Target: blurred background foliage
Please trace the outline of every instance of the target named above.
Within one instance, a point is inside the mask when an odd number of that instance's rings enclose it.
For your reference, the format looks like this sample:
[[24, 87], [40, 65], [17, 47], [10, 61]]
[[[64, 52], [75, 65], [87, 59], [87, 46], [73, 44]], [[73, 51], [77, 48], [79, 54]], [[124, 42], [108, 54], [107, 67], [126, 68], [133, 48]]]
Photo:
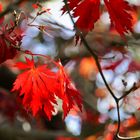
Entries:
[[[27, 26], [27, 21], [30, 22], [35, 17], [37, 10], [32, 5], [37, 2], [34, 0], [1, 0], [3, 7], [3, 11], [7, 10], [7, 13], [5, 17], [5, 23], [11, 23], [9, 22], [15, 18], [12, 15], [13, 10], [17, 10], [17, 12], [23, 11], [20, 22], [17, 32], [22, 33], [24, 36], [21, 45], [23, 49], [32, 51], [34, 53], [38, 53], [51, 56], [52, 58], [56, 59], [60, 58], [68, 74], [70, 74], [72, 79], [82, 96], [83, 100], [83, 111], [73, 110], [71, 111], [65, 120], [62, 120], [61, 100], [53, 119], [49, 121], [40, 114], [35, 118], [34, 118], [21, 107], [20, 100], [15, 99], [16, 95], [10, 93], [12, 86], [12, 84], [20, 70], [13, 67], [14, 63], [19, 60], [23, 61], [24, 58], [22, 54], [17, 56], [14, 60], [8, 60], [0, 66], [0, 139], [3, 140], [51, 140], [109, 140], [113, 140], [113, 135], [117, 127], [117, 114], [115, 102], [107, 90], [102, 80], [97, 68], [94, 60], [85, 49], [80, 42], [75, 46], [76, 41], [74, 35], [73, 26], [68, 15], [66, 14], [62, 15], [61, 9], [63, 5], [62, 0], [46, 0], [48, 1], [40, 0], [39, 2], [43, 7], [51, 9], [49, 13], [45, 13], [37, 17], [33, 24], [36, 25], [43, 25], [45, 28], [42, 33], [37, 27]], [[128, 0], [132, 5], [134, 10], [132, 11], [133, 19], [133, 25], [134, 33], [126, 36], [127, 44], [123, 41], [115, 30], [110, 24], [110, 20], [103, 3], [101, 7], [102, 13], [100, 19], [96, 24], [94, 30], [87, 35], [86, 38], [93, 50], [99, 55], [102, 68], [108, 83], [110, 85], [116, 96], [120, 97], [123, 93], [131, 88], [134, 83], [139, 83], [140, 79], [140, 31], [140, 0]], [[140, 89], [138, 89], [122, 100], [120, 105], [121, 127], [121, 134], [124, 136], [133, 136], [140, 135], [139, 123], [140, 117], [139, 109], [140, 107]]]

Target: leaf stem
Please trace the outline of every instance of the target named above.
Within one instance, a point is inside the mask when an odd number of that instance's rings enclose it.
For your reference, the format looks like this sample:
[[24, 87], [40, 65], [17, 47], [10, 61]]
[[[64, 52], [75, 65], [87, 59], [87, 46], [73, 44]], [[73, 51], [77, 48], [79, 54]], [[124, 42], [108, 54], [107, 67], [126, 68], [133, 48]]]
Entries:
[[46, 55], [33, 53], [32, 52], [27, 50], [23, 50], [19, 47], [14, 47], [14, 48], [23, 53], [29, 55], [34, 56], [38, 56], [46, 58], [49, 60], [55, 65], [59, 68], [59, 64], [50, 57]]

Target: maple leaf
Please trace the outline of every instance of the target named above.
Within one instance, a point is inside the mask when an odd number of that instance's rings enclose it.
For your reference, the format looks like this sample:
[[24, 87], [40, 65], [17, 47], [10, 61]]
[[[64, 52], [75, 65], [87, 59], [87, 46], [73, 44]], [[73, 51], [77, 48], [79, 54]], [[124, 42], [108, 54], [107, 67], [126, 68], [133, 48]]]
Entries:
[[8, 59], [12, 59], [17, 53], [17, 50], [13, 47], [18, 46], [19, 46], [21, 42], [22, 37], [21, 35], [17, 35], [14, 31], [9, 29], [7, 24], [6, 26], [5, 24], [4, 28], [3, 26], [0, 32], [0, 55], [1, 53], [0, 58], [0, 63], [2, 63]]
[[78, 5], [77, 6], [74, 10], [74, 17], [79, 17], [77, 21], [76, 20], [76, 24], [79, 29], [84, 31], [87, 32], [93, 29], [94, 27], [94, 23], [99, 19], [100, 13], [99, 8], [100, 4], [100, 0], [85, 0], [83, 1]]
[[131, 31], [132, 33], [132, 17], [130, 13], [128, 12], [132, 10], [133, 9], [129, 6], [128, 2], [127, 2], [123, 0], [104, 0], [104, 1], [109, 13], [111, 21], [112, 24], [122, 37], [124, 38], [124, 34], [127, 33], [129, 32], [127, 31]]
[[65, 118], [70, 110], [76, 105], [78, 106], [81, 111], [82, 109], [82, 102], [81, 97], [79, 91], [75, 88], [74, 84], [73, 84], [68, 76], [64, 70], [64, 69], [60, 62], [59, 63], [59, 74], [58, 72], [59, 76], [58, 74], [59, 79], [60, 89], [59, 93], [57, 94], [59, 98], [61, 98], [63, 102], [62, 109], [63, 107], [64, 113], [64, 118]]
[[[73, 11], [73, 15], [74, 17], [78, 17], [78, 19], [76, 22], [77, 27], [82, 31], [84, 31], [85, 34], [92, 30], [94, 27], [95, 22], [99, 19], [100, 13], [100, 0], [68, 0], [68, 4], [71, 11]], [[132, 32], [132, 22], [133, 20], [130, 11], [132, 11], [132, 9], [129, 5], [125, 0], [104, 0], [106, 6], [109, 13], [112, 25], [113, 25], [122, 38], [124, 38], [124, 34], [130, 32], [128, 31]], [[67, 10], [64, 5], [64, 7], [62, 9], [63, 13], [67, 11]]]
[[35, 67], [34, 61], [27, 58], [26, 59], [26, 63], [24, 63], [20, 62], [16, 64], [16, 67], [20, 68], [18, 69], [26, 70], [26, 71], [19, 75], [14, 83], [14, 86], [12, 90], [13, 91], [17, 90], [20, 91], [20, 96], [23, 96], [23, 106], [28, 110], [32, 111], [33, 115], [35, 116], [39, 111], [43, 110], [50, 121], [53, 111], [54, 113], [54, 109], [53, 104], [57, 104], [57, 103], [55, 99], [54, 94], [57, 89], [58, 86], [56, 84], [56, 74], [47, 68], [47, 65], [43, 65], [41, 66]]
[[[100, 5], [100, 0], [74, 0], [76, 1], [72, 0], [68, 0], [68, 3], [70, 10], [73, 10], [73, 15], [74, 17], [78, 17], [78, 20], [76, 22], [77, 27], [81, 30], [85, 32], [88, 32], [94, 28], [94, 23], [99, 19], [100, 13], [99, 7]], [[63, 13], [66, 11], [65, 5], [62, 9]]]
[[55, 110], [54, 105], [57, 105], [56, 97], [58, 97], [62, 100], [63, 104], [64, 116], [65, 117], [70, 110], [70, 109], [74, 108], [74, 106], [76, 103], [81, 110], [82, 107], [81, 102], [81, 98], [79, 93], [69, 79], [64, 70], [62, 65], [58, 64], [60, 69], [58, 72], [53, 72], [46, 66], [48, 65], [43, 65], [35, 67], [34, 61], [27, 58], [26, 59], [26, 63], [20, 62], [18, 62], [15, 66], [22, 70], [27, 70], [19, 75], [14, 83], [14, 87], [13, 87], [12, 91], [20, 91], [20, 96], [23, 96], [23, 100], [22, 102], [24, 107], [28, 110], [32, 111], [34, 117], [38, 112], [42, 111], [45, 112], [45, 113], [49, 120], [51, 119], [52, 115], [52, 113], [56, 111]]

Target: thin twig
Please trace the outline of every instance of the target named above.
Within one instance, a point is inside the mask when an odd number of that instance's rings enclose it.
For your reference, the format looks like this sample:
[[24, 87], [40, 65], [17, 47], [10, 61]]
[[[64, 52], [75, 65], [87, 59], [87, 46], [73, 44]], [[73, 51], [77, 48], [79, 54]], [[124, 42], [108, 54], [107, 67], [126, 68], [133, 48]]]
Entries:
[[17, 46], [15, 47], [14, 48], [23, 53], [27, 55], [35, 56], [39, 56], [45, 58], [49, 60], [55, 65], [58, 67], [59, 67], [58, 63], [54, 61], [51, 57], [41, 54], [32, 53], [31, 51], [26, 50], [22, 50], [19, 45], [17, 48]]
[[126, 92], [119, 98], [118, 99], [119, 101], [124, 98], [128, 95], [133, 91], [137, 89], [138, 87], [137, 88], [136, 83], [134, 83], [132, 87], [132, 89], [131, 87], [128, 91], [124, 91]]
[[116, 101], [117, 109], [118, 121], [118, 125], [116, 133], [115, 138], [118, 138], [119, 130], [120, 132], [121, 121], [120, 116], [121, 118], [120, 113], [119, 105], [119, 101], [120, 100]]

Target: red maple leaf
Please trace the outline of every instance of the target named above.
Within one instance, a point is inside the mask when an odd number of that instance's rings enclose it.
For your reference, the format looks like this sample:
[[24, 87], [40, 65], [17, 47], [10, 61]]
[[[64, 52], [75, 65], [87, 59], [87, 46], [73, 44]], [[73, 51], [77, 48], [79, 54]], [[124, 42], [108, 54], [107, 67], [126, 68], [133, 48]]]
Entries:
[[59, 73], [58, 77], [59, 77], [60, 90], [58, 94], [58, 97], [62, 99], [63, 100], [63, 104], [62, 107], [64, 111], [64, 118], [66, 117], [69, 111], [73, 108], [74, 108], [75, 105], [78, 105], [79, 109], [82, 110], [82, 102], [79, 91], [75, 88], [74, 84], [73, 84], [68, 76], [64, 70], [64, 69], [60, 62], [59, 63], [59, 71], [58, 75]]
[[47, 116], [50, 121], [52, 114], [55, 110], [54, 109], [53, 104], [57, 104], [55, 98], [54, 99], [54, 94], [56, 90], [57, 86], [56, 79], [56, 74], [48, 69], [46, 64], [41, 66], [35, 67], [34, 61], [27, 58], [26, 59], [26, 63], [24, 63], [20, 62], [15, 65], [20, 69], [29, 69], [18, 76], [14, 84], [12, 91], [19, 90], [20, 92], [20, 96], [24, 95], [23, 96], [23, 104], [26, 109], [32, 111], [33, 115], [35, 116], [39, 111], [43, 110]]
[[[76, 22], [77, 27], [82, 31], [83, 31], [86, 33], [93, 29], [94, 27], [95, 22], [99, 19], [100, 13], [100, 0], [75, 0], [77, 1], [72, 0], [68, 0], [69, 9], [73, 11], [73, 15], [74, 17], [78, 17], [78, 19]], [[130, 13], [130, 12], [132, 9], [129, 5], [125, 0], [104, 0], [106, 6], [109, 13], [112, 25], [113, 25], [120, 35], [124, 38], [124, 34], [127, 33], [128, 33], [128, 31], [132, 32], [132, 17]], [[62, 9], [64, 13], [66, 10], [65, 5]]]
[[130, 11], [133, 9], [129, 6], [128, 2], [127, 2], [123, 0], [104, 0], [104, 1], [109, 13], [111, 21], [112, 24], [122, 37], [124, 37], [125, 32], [126, 33], [128, 33], [128, 31], [131, 31], [132, 33], [132, 17], [129, 12]]
[[100, 13], [99, 8], [100, 4], [100, 0], [85, 0], [83, 1], [78, 5], [77, 6], [74, 10], [74, 17], [79, 17], [76, 23], [76, 24], [79, 29], [84, 31], [87, 32], [93, 29], [94, 27], [94, 23], [99, 19]]
[[2, 27], [2, 29], [0, 31], [0, 55], [1, 53], [0, 58], [0, 63], [2, 63], [8, 59], [12, 59], [17, 53], [17, 49], [13, 48], [16, 46], [19, 46], [21, 42], [22, 37], [21, 35], [17, 35], [14, 31], [9, 28], [7, 24], [6, 26]]
[[30, 59], [26, 58], [26, 63], [20, 62], [16, 64], [16, 68], [17, 67], [22, 70], [26, 70], [26, 71], [19, 75], [14, 83], [14, 87], [13, 87], [12, 91], [20, 91], [20, 96], [23, 96], [23, 106], [28, 110], [32, 112], [34, 116], [39, 112], [41, 111], [45, 112], [45, 113], [49, 120], [51, 119], [52, 115], [52, 113], [56, 111], [55, 110], [54, 105], [57, 105], [56, 97], [58, 97], [62, 100], [63, 104], [64, 116], [65, 117], [68, 112], [74, 107], [75, 103], [78, 104], [78, 105], [81, 110], [81, 100], [79, 92], [75, 89], [71, 82], [66, 75], [64, 71], [62, 66], [61, 66], [59, 71], [57, 72], [53, 72], [46, 66], [48, 65], [35, 66], [35, 64], [33, 60], [28, 60]]

